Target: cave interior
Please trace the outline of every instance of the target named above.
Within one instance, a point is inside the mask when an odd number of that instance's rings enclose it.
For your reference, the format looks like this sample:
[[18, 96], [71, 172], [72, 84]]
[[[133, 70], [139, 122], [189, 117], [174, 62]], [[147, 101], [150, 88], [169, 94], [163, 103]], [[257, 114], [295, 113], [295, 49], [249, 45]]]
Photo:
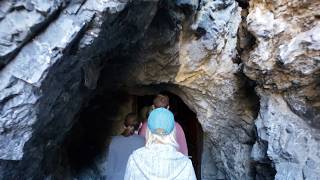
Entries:
[[74, 174], [78, 174], [87, 169], [91, 168], [97, 159], [106, 156], [108, 144], [112, 136], [120, 134], [124, 118], [127, 113], [132, 112], [136, 113], [138, 115], [144, 107], [152, 105], [153, 99], [157, 93], [168, 95], [170, 100], [170, 110], [174, 113], [176, 121], [181, 125], [184, 130], [187, 142], [189, 154], [195, 169], [198, 180], [201, 178], [201, 164], [203, 141], [203, 131], [195, 113], [188, 107], [178, 95], [165, 90], [166, 85], [160, 85], [162, 84], [149, 87], [139, 87], [140, 93], [137, 94], [124, 91], [119, 91], [113, 92], [107, 91], [103, 93], [97, 93], [77, 115], [78, 120], [77, 121], [69, 132], [64, 141], [64, 145], [66, 153], [66, 158], [71, 169]]

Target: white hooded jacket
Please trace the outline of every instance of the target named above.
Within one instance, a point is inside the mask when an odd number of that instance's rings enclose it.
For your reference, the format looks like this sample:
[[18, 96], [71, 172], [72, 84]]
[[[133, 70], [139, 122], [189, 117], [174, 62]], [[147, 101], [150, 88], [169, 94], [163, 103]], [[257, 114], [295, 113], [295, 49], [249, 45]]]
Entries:
[[125, 176], [124, 180], [196, 180], [195, 172], [194, 171], [191, 160], [186, 156], [179, 152], [173, 147], [169, 145], [159, 144], [154, 144], [147, 147], [143, 147], [133, 152], [129, 158], [127, 165]]

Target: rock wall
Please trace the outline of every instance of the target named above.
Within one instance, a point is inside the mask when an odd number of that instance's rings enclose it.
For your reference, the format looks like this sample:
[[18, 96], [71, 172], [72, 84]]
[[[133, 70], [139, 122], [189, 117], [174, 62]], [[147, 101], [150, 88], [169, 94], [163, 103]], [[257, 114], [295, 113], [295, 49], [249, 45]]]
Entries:
[[77, 115], [95, 93], [112, 89], [130, 92], [138, 89], [142, 86], [158, 85], [180, 96], [187, 105], [196, 113], [205, 133], [202, 172], [202, 179], [316, 179], [320, 177], [320, 155], [319, 62], [320, 36], [319, 12], [320, 4], [317, 0], [301, 1], [285, 1], [235, 0], [161, 0], [117, 0], [103, 1], [99, 0], [13, 1], [0, 1], [0, 175], [0, 179], [55, 179], [73, 177], [61, 145], [67, 133], [78, 119]]
[[271, 163], [277, 171], [275, 179], [319, 179], [320, 175], [319, 126], [320, 119], [319, 102], [319, 76], [320, 40], [319, 1], [253, 1], [250, 1], [249, 13], [247, 17], [247, 21], [248, 29], [256, 39], [256, 46], [243, 58], [244, 64], [244, 71], [247, 76], [258, 83], [257, 91], [261, 99], [259, 116], [256, 121], [256, 126], [258, 134], [258, 139], [255, 144], [252, 153], [252, 157], [257, 161], [264, 163]]
[[[1, 43], [1, 52], [11, 50], [14, 56], [1, 55], [4, 66], [0, 73], [0, 127], [1, 131], [0, 140], [0, 179], [36, 179], [55, 178], [54, 173], [64, 177], [60, 171], [64, 162], [59, 155], [61, 148], [61, 144], [66, 132], [73, 126], [75, 116], [94, 88], [96, 84], [102, 57], [118, 46], [128, 46], [138, 40], [150, 23], [157, 8], [157, 1], [144, 2], [110, 1], [89, 0], [85, 1], [26, 1], [22, 3], [14, 1], [1, 1], [1, 12], [4, 12], [1, 21], [1, 38], [1, 42], [10, 39], [11, 46]], [[18, 23], [24, 19], [28, 19], [34, 13], [40, 13], [43, 21], [50, 21], [50, 23], [44, 23], [40, 31], [35, 32], [31, 31], [33, 26], [32, 21]], [[29, 37], [34, 36], [31, 42], [25, 43], [16, 40], [17, 33], [30, 33], [25, 36], [26, 42]], [[51, 20], [50, 13], [43, 13], [36, 8], [46, 8], [54, 11], [57, 6], [61, 8]], [[16, 31], [12, 32], [10, 27], [16, 27]]]
[[244, 76], [240, 72], [240, 65], [234, 61], [236, 57], [237, 35], [238, 27], [241, 21], [241, 9], [235, 1], [201, 1], [197, 12], [192, 11], [194, 4], [189, 4], [186, 9], [180, 10], [173, 4], [168, 4], [160, 8], [144, 37], [135, 48], [122, 55], [123, 62], [119, 63], [118, 59], [109, 61], [106, 66], [105, 73], [100, 74], [105, 88], [110, 82], [110, 77], [117, 76], [117, 80], [112, 82], [118, 84], [120, 89], [126, 87], [130, 92], [131, 87], [144, 85], [169, 84], [166, 89], [180, 96], [189, 107], [196, 113], [205, 133], [205, 153], [202, 166], [202, 179], [254, 179], [254, 169], [250, 155], [255, 136], [254, 131], [254, 119], [258, 111], [258, 100]]

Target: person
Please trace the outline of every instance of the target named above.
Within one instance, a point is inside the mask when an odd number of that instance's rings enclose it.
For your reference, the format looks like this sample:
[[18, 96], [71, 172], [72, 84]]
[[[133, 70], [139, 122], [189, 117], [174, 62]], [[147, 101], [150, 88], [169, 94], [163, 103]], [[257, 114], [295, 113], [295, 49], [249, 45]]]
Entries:
[[190, 159], [177, 150], [178, 145], [175, 138], [175, 130], [174, 115], [168, 109], [162, 108], [155, 108], [150, 114], [148, 118], [147, 126], [146, 139], [146, 144], [145, 146], [134, 151], [130, 156], [128, 161], [126, 170], [124, 180], [196, 180], [195, 173]]
[[132, 113], [128, 113], [126, 117], [124, 123], [124, 129], [121, 135], [112, 137], [109, 147], [108, 156], [107, 156], [106, 179], [109, 180], [120, 180], [124, 178], [125, 171], [126, 169], [127, 161], [131, 153], [135, 150], [139, 148], [144, 146], [145, 142], [144, 138], [138, 135], [134, 134], [134, 131], [138, 128], [139, 124], [136, 114]]
[[[188, 156], [188, 149], [186, 141], [185, 134], [182, 127], [181, 126], [178, 122], [175, 122], [175, 125], [177, 142], [179, 146], [178, 150], [183, 154], [187, 156]], [[152, 104], [153, 109], [162, 107], [163, 108], [169, 109], [169, 97], [165, 95], [159, 94], [154, 98], [153, 105]], [[140, 135], [144, 137], [146, 136], [147, 122], [144, 122], [140, 128], [139, 132], [139, 136]]]
[[148, 116], [152, 109], [152, 107], [150, 106], [144, 106], [140, 111], [139, 117], [140, 121], [138, 130], [136, 130], [138, 131], [134, 133], [138, 134], [139, 134], [139, 133], [141, 130], [142, 125], [145, 123], [146, 123]]

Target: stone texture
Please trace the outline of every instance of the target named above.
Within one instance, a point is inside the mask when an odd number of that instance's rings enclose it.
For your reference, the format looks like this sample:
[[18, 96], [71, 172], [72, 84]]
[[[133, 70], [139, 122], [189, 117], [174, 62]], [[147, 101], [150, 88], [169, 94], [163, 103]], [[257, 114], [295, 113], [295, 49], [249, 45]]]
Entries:
[[[204, 131], [204, 148], [202, 166], [202, 179], [319, 179], [320, 165], [320, 129], [319, 65], [320, 33], [319, 14], [320, 2], [316, 0], [303, 1], [295, 0], [291, 1], [255, 0], [248, 1], [220, 0], [179, 0], [173, 1], [119, 0], [23, 1], [14, 1], [2, 0], [0, 6], [0, 179], [96, 179], [102, 176], [100, 164], [107, 163], [102, 158], [98, 159], [98, 165], [93, 163], [75, 176], [69, 164], [63, 143], [67, 133], [79, 119], [77, 115], [94, 95], [120, 90], [129, 93], [142, 92], [148, 86], [155, 92], [157, 88], [168, 90], [180, 96], [187, 105], [196, 113]], [[114, 126], [113, 133], [118, 130], [120, 126]]]
[[[53, 178], [60, 173], [62, 160], [57, 155], [63, 150], [59, 146], [66, 133], [73, 125], [75, 115], [80, 109], [82, 104], [91, 93], [90, 89], [94, 88], [97, 78], [91, 73], [101, 62], [99, 58], [121, 44], [129, 45], [139, 39], [151, 21], [150, 17], [155, 13], [157, 2], [130, 2], [131, 8], [124, 9], [128, 6], [127, 1], [108, 1], [88, 0], [86, 1], [73, 1], [67, 4], [65, 8], [58, 13], [53, 21], [33, 38], [33, 40], [24, 45], [11, 61], [0, 71], [0, 125], [1, 129], [0, 142], [0, 162], [1, 170], [0, 177], [8, 179], [23, 179], [27, 177], [33, 179], [43, 179], [47, 176]], [[47, 7], [46, 2], [39, 1], [39, 7]], [[54, 6], [59, 6], [58, 1], [52, 1]], [[7, 12], [3, 19], [11, 16]], [[7, 51], [6, 47], [1, 47], [1, 51]], [[31, 27], [23, 27], [27, 32]], [[132, 29], [123, 27], [131, 25]], [[140, 18], [147, 20], [136, 21]], [[0, 3], [9, 3], [4, 1]], [[37, 18], [30, 13], [32, 17]]]
[[[1, 89], [4, 91], [8, 91], [2, 99], [3, 109], [2, 107], [3, 114], [1, 117], [1, 125], [2, 131], [6, 137], [2, 139], [1, 144], [4, 144], [4, 141], [9, 141], [7, 148], [1, 154], [1, 158], [9, 160], [20, 160], [23, 155], [22, 151], [24, 142], [28, 141], [32, 132], [31, 127], [36, 119], [35, 115], [37, 107], [34, 106], [40, 95], [36, 88], [41, 86], [43, 80], [46, 76], [49, 69], [54, 64], [61, 59], [63, 54], [62, 50], [68, 48], [73, 40], [77, 38], [87, 23], [90, 22], [94, 14], [92, 11], [82, 17], [83, 19], [73, 17], [67, 14], [63, 15], [49, 26], [46, 31], [34, 39], [32, 43], [27, 44], [15, 58], [13, 62], [6, 66], [1, 72]], [[21, 84], [19, 89], [16, 84]], [[25, 86], [29, 86], [31, 88], [25, 88]], [[17, 148], [16, 144], [21, 144]], [[33, 116], [28, 116], [34, 114]]]
[[198, 1], [200, 0], [177, 0], [176, 3], [177, 5], [182, 7], [184, 6], [188, 6], [192, 8], [194, 10], [196, 10], [198, 7], [200, 2]]
[[101, 73], [106, 88], [110, 81], [110, 77], [117, 75], [117, 80], [111, 81], [120, 87], [125, 86], [131, 87], [144, 85], [169, 84], [166, 89], [179, 95], [190, 108], [196, 113], [206, 135], [204, 145], [205, 152], [202, 165], [202, 179], [254, 179], [250, 157], [251, 150], [254, 140], [254, 120], [257, 109], [255, 107], [258, 102], [253, 95], [246, 95], [245, 89], [247, 85], [244, 79], [236, 73], [241, 69], [239, 65], [235, 63], [238, 27], [241, 20], [240, 9], [235, 1], [201, 1], [199, 11], [189, 17], [169, 6], [159, 10], [145, 36], [140, 42], [138, 47], [124, 55], [122, 64], [110, 62], [106, 67], [106, 73]]
[[[319, 150], [319, 134], [312, 129], [298, 116], [292, 112], [283, 98], [279, 95], [261, 96], [261, 105], [260, 114], [256, 122], [257, 129], [259, 138], [258, 142], [254, 146], [252, 154], [255, 160], [260, 161], [265, 161], [265, 158], [269, 158], [275, 167], [277, 172], [275, 179], [316, 179], [320, 177], [319, 170], [320, 153]], [[267, 144], [265, 148], [261, 148], [259, 144]], [[311, 166], [307, 165], [311, 162]]]
[[[276, 172], [275, 179], [319, 179], [319, 169], [320, 165], [319, 156], [319, 99], [319, 52], [320, 38], [319, 40], [320, 29], [319, 12], [316, 10], [320, 8], [320, 1], [250, 1], [249, 13], [246, 20], [248, 29], [255, 38], [256, 44], [247, 56], [243, 56], [244, 66], [244, 71], [247, 76], [256, 81], [259, 86], [260, 106], [261, 107], [259, 115], [256, 121], [256, 125], [258, 133], [258, 139], [253, 149], [252, 155], [255, 160], [264, 164], [269, 164], [275, 168]], [[312, 167], [307, 165], [311, 161]]]
[[64, 2], [62, 0], [54, 1], [47, 0], [45, 1], [33, 1], [28, 0], [24, 1], [4, 1], [0, 2], [0, 62], [0, 66], [3, 66], [9, 62], [14, 55], [32, 38], [40, 31], [44, 29], [50, 22], [55, 14], [64, 6]]

